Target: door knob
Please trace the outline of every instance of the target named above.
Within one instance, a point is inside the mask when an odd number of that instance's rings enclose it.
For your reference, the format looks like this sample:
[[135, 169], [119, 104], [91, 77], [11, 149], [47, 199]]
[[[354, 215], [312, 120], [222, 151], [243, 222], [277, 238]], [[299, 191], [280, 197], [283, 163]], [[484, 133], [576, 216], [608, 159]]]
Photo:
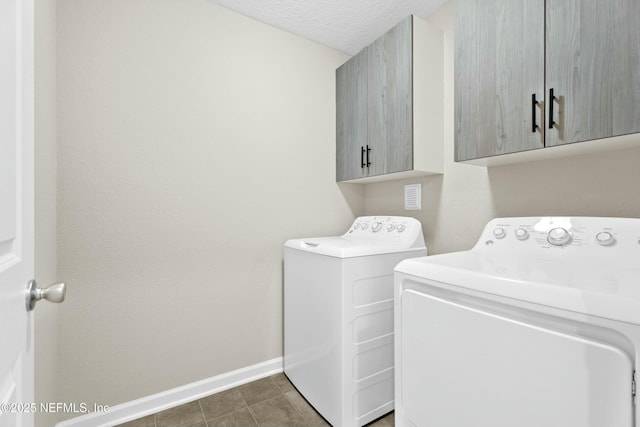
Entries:
[[33, 311], [38, 300], [44, 299], [50, 302], [56, 303], [60, 303], [64, 301], [66, 293], [66, 286], [64, 282], [57, 282], [44, 289], [42, 288], [38, 288], [35, 280], [30, 280], [28, 283], [26, 301], [27, 311]]

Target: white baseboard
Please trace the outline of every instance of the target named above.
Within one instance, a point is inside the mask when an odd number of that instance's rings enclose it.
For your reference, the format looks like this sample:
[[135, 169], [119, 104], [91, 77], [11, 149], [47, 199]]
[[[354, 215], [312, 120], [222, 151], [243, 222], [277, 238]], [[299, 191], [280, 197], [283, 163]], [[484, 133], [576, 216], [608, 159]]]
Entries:
[[58, 423], [55, 427], [109, 427], [149, 415], [173, 407], [262, 378], [278, 373], [283, 371], [283, 358], [280, 357], [243, 368], [145, 397], [111, 407], [108, 412], [95, 412], [87, 414]]

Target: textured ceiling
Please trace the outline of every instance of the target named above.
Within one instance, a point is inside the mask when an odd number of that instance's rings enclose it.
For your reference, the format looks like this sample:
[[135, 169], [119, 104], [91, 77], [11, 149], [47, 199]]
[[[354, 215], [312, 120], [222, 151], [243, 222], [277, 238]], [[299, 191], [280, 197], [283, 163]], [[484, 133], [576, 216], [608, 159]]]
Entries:
[[410, 14], [426, 18], [447, 1], [445, 0], [210, 0], [234, 11], [295, 34], [353, 55], [391, 28], [398, 22]]

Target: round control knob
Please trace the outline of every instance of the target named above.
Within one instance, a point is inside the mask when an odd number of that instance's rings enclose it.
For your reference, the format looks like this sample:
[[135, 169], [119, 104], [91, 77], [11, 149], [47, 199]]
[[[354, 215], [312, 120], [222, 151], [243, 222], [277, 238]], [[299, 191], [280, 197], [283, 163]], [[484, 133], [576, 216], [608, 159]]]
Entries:
[[506, 230], [503, 228], [498, 227], [500, 228], [496, 228], [493, 230], [493, 234], [495, 238], [500, 239], [504, 238], [506, 235]]
[[377, 232], [381, 230], [382, 228], [382, 223], [380, 222], [374, 222], [372, 226], [372, 232]]
[[558, 246], [564, 246], [570, 243], [572, 239], [572, 237], [569, 231], [563, 228], [557, 227], [559, 228], [554, 228], [550, 230], [547, 236], [547, 240], [551, 245]]
[[363, 223], [361, 226], [362, 230], [366, 230], [368, 227], [368, 223]]
[[611, 233], [604, 231], [600, 232], [596, 235], [596, 239], [597, 243], [603, 246], [607, 246], [612, 244], [613, 242], [614, 244], [615, 239]]
[[388, 232], [390, 232], [394, 230], [395, 228], [395, 224], [388, 224], [386, 228]]
[[355, 228], [356, 230], [360, 228], [360, 223], [356, 223], [354, 226], [354, 230]]
[[515, 235], [518, 240], [525, 240], [529, 237], [529, 233], [526, 229], [520, 228], [515, 231]]
[[400, 233], [402, 233], [406, 228], [407, 227], [403, 224], [398, 224], [396, 227], [397, 231]]

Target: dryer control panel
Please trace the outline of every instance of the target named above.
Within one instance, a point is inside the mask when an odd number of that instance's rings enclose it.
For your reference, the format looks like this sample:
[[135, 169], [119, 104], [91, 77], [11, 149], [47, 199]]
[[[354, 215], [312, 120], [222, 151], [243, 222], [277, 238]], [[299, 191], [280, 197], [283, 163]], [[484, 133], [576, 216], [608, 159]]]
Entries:
[[632, 218], [584, 217], [517, 217], [515, 218], [497, 218], [488, 223], [474, 249], [489, 248], [495, 251], [525, 251], [538, 252], [542, 250], [580, 251], [581, 256], [588, 256], [589, 253], [602, 254], [605, 249], [607, 254], [619, 256], [625, 256], [631, 252], [640, 255], [640, 219]]

